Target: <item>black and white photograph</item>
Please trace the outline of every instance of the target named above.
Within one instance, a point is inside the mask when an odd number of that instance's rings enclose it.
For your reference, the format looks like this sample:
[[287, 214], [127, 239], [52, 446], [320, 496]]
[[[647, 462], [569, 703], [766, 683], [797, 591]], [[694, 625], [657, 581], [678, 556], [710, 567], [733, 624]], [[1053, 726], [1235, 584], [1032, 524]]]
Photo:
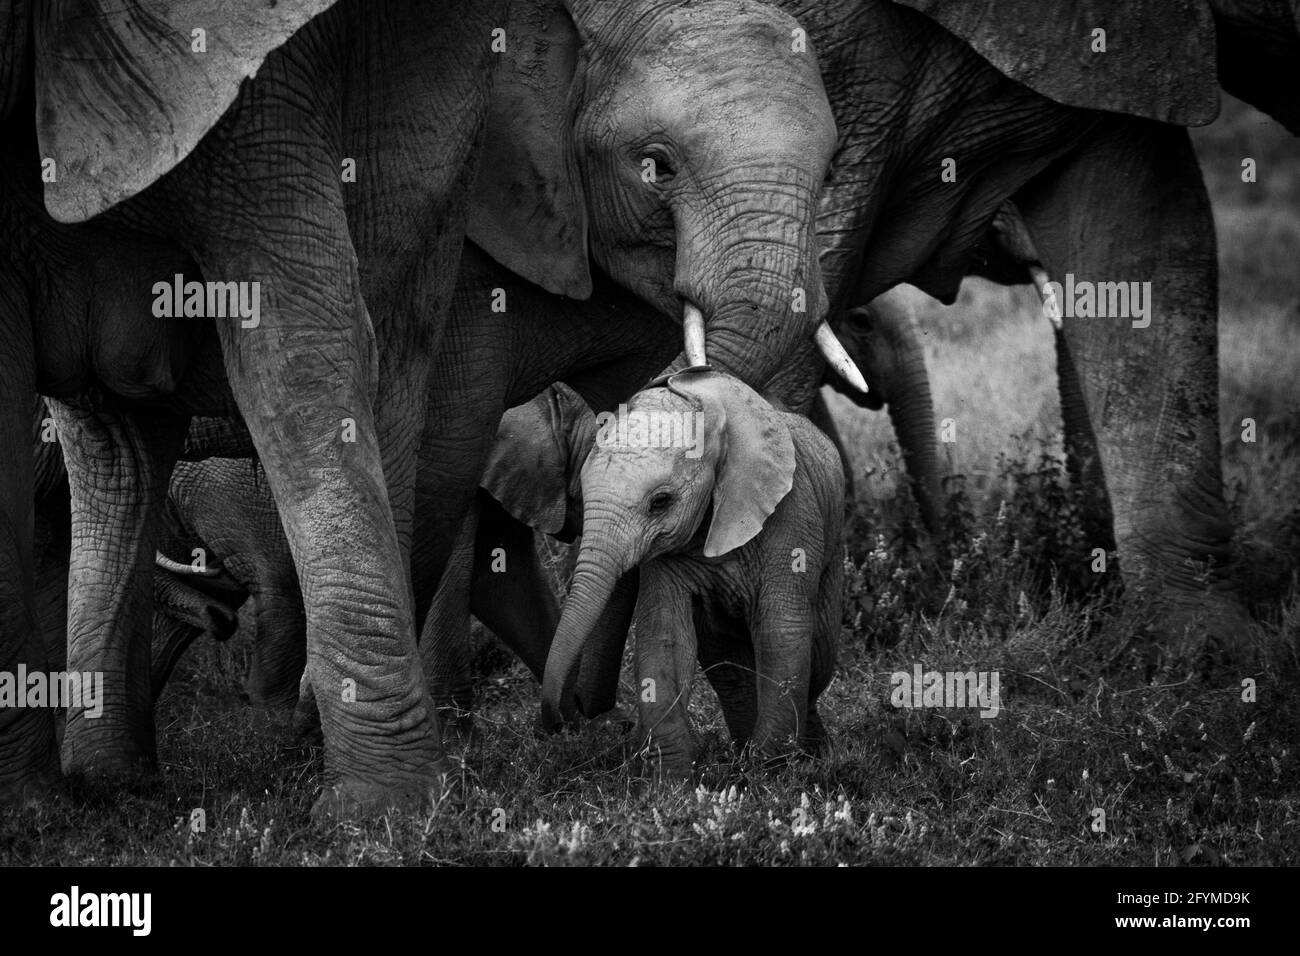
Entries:
[[1250, 937], [1254, 899], [1236, 875], [1300, 862], [1300, 0], [0, 0], [0, 866], [66, 869], [23, 923], [150, 935], [149, 894], [112, 894], [127, 869], [277, 867], [1108, 868], [1088, 911], [1110, 938], [1184, 928], [1231, 947]]

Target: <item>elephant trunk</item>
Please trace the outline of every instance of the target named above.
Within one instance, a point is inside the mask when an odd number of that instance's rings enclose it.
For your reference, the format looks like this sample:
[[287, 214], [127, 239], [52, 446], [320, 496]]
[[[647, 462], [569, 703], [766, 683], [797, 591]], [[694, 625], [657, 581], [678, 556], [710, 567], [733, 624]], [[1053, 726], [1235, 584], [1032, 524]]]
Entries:
[[548, 656], [544, 673], [541, 699], [542, 725], [549, 730], [557, 729], [565, 723], [566, 714], [577, 711], [573, 690], [576, 668], [588, 638], [597, 627], [625, 569], [636, 563], [618, 557], [607, 548], [609, 520], [596, 517], [589, 506], [584, 513], [584, 532], [571, 586]]
[[889, 415], [902, 451], [923, 524], [932, 534], [938, 529], [941, 493], [936, 434], [936, 423], [929, 376], [917, 325], [910, 311], [886, 310], [880, 314], [881, 331], [888, 341], [895, 363], [889, 398]]
[[[685, 305], [688, 353], [675, 364], [679, 368], [699, 361], [700, 353], [691, 348], [696, 308], [704, 317], [704, 352], [710, 365], [757, 385], [771, 380], [819, 329], [828, 309], [818, 259], [818, 245], [813, 225], [817, 208], [815, 184], [798, 173], [759, 168], [736, 174], [736, 182], [719, 190], [715, 200], [704, 207], [674, 209], [678, 241], [674, 289]], [[774, 208], [773, 195], [781, 200]]]

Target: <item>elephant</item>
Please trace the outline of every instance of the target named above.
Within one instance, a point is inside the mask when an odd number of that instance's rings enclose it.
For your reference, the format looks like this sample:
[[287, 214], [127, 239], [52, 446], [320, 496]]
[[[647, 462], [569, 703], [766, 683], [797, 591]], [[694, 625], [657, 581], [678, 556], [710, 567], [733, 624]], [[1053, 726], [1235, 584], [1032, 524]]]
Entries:
[[[859, 0], [835, 5], [781, 4], [801, 20], [808, 49], [817, 51], [840, 139], [817, 211], [822, 267], [832, 317], [905, 281], [950, 304], [964, 276], [979, 271], [994, 219], [1007, 200], [1015, 203], [1045, 273], [1064, 283], [1080, 279], [1090, 291], [1111, 289], [1113, 307], [1089, 316], [1085, 299], [1066, 302], [1062, 338], [1071, 356], [1113, 517], [1113, 541], [1128, 597], [1148, 612], [1154, 639], [1175, 652], [1230, 654], [1243, 639], [1245, 616], [1230, 571], [1231, 524], [1222, 491], [1217, 414], [1217, 267], [1208, 197], [1184, 127], [1209, 122], [1218, 110], [1213, 13], [1199, 2], [1172, 9], [1162, 4], [1104, 2], [970, 5], [940, 0]], [[1136, 284], [1146, 306], [1118, 300]]]
[[686, 707], [697, 657], [717, 693], [733, 740], [767, 759], [818, 747], [825, 733], [814, 704], [831, 679], [841, 619], [843, 488], [839, 455], [831, 441], [803, 416], [784, 411], [735, 378], [710, 368], [680, 371], [637, 393], [617, 414], [602, 418], [594, 446], [582, 467], [583, 536], [571, 586], [546, 666], [542, 694], [542, 725], [552, 728], [562, 722], [563, 699], [572, 693], [573, 668], [622, 575], [639, 567], [640, 588], [635, 611], [636, 670], [643, 753], [664, 774], [689, 775], [697, 750]]
[[[901, 287], [884, 292], [870, 302], [848, 309], [836, 322], [836, 334], [870, 386], [865, 394], [855, 389], [844, 389], [842, 393], [860, 407], [875, 410], [887, 406], [923, 526], [932, 534], [938, 531], [942, 500], [935, 417], [931, 385], [913, 301]], [[837, 445], [847, 470], [850, 457], [823, 402], [817, 401], [808, 416]], [[853, 492], [852, 475], [846, 472], [846, 489], [851, 499]]]
[[[8, 373], [0, 385], [0, 442], [26, 450], [33, 395], [47, 395], [67, 464], [72, 503], [67, 667], [104, 673], [104, 712], [96, 721], [69, 707], [59, 761], [51, 715], [38, 707], [0, 710], [0, 799], [37, 797], [58, 785], [60, 770], [132, 774], [155, 763], [147, 630], [154, 554], [167, 480], [191, 414], [242, 415], [265, 470], [307, 595], [308, 670], [323, 702], [327, 775], [317, 814], [426, 797], [445, 769], [434, 714], [419, 672], [404, 551], [410, 534], [414, 464], [426, 386], [463, 238], [468, 182], [474, 171], [495, 60], [490, 31], [505, 22], [505, 0], [474, 3], [289, 0], [274, 5], [90, 1], [73, 5], [11, 0], [0, 6], [1, 220], [6, 238], [0, 264], [0, 348]], [[33, 607], [32, 461], [23, 450], [0, 468], [0, 671], [42, 663]], [[173, 282], [204, 282], [182, 305], [166, 294]], [[353, 704], [336, 691], [347, 680], [359, 689]]]

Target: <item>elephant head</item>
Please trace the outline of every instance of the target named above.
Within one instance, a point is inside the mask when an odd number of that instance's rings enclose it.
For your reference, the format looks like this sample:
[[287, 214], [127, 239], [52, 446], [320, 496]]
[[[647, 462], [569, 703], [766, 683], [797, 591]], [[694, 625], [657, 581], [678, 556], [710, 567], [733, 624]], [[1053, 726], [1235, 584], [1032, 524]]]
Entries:
[[865, 396], [845, 388], [843, 392], [861, 407], [877, 410], [886, 405], [904, 458], [924, 526], [936, 531], [941, 500], [935, 417], [929, 376], [913, 301], [906, 290], [898, 286], [863, 305], [846, 312], [837, 333], [870, 387]]
[[497, 76], [485, 150], [487, 157], [471, 202], [467, 235], [505, 266], [552, 292], [585, 299], [593, 290], [589, 256], [608, 276], [686, 326], [688, 364], [703, 364], [705, 352], [715, 365], [759, 384], [767, 381], [800, 339], [816, 333], [829, 358], [847, 368], [830, 330], [820, 331], [827, 307], [819, 265], [815, 223], [820, 193], [838, 137], [817, 61], [796, 21], [771, 5], [740, 0], [670, 3], [641, 0], [616, 4], [571, 0], [563, 7], [523, 3], [514, 35], [526, 37]]
[[623, 573], [657, 556], [697, 550], [705, 559], [723, 556], [753, 539], [793, 485], [795, 454], [791, 432], [773, 406], [738, 379], [711, 371], [680, 372], [636, 394], [618, 413], [602, 413], [595, 444], [582, 469], [583, 537], [569, 594], [545, 670], [542, 695], [543, 725], [556, 727], [569, 705], [572, 670]]

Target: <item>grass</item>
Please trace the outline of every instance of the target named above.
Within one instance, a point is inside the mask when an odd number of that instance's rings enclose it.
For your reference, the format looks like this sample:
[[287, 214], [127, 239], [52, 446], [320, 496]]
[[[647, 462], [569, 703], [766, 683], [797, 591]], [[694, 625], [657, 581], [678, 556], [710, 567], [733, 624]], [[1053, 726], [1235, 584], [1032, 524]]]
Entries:
[[[123, 788], [72, 779], [67, 799], [6, 814], [0, 822], [0, 863], [124, 865], [549, 864], [929, 864], [1294, 865], [1300, 862], [1300, 696], [1292, 690], [1300, 676], [1300, 431], [1295, 388], [1300, 362], [1300, 147], [1281, 130], [1231, 102], [1219, 123], [1195, 135], [1214, 200], [1222, 264], [1221, 381], [1225, 472], [1238, 525], [1242, 583], [1254, 615], [1251, 660], [1209, 675], [1171, 663], [1155, 669], [1131, 644], [1141, 620], [1088, 567], [1080, 509], [1060, 462], [1051, 334], [1029, 291], [970, 282], [950, 310], [927, 302], [922, 311], [939, 416], [957, 420], [957, 441], [945, 446], [948, 502], [943, 536], [928, 540], [900, 483], [887, 418], [834, 406], [862, 479], [849, 537], [841, 663], [820, 707], [833, 741], [824, 756], [762, 771], [733, 757], [712, 695], [701, 678], [691, 703], [706, 746], [698, 782], [660, 786], [636, 776], [622, 724], [607, 721], [558, 738], [536, 734], [537, 688], [524, 670], [488, 641], [480, 647], [479, 741], [438, 806], [363, 824], [313, 826], [307, 814], [323, 773], [320, 752], [291, 745], [284, 717], [252, 710], [241, 697], [248, 642], [195, 646], [182, 662], [158, 709], [160, 775]], [[925, 669], [998, 670], [1002, 710], [993, 720], [955, 709], [898, 710], [890, 706], [890, 673]], [[1242, 150], [1259, 160], [1258, 183], [1239, 183]], [[1245, 416], [1257, 420], [1257, 443], [1239, 440]], [[189, 826], [195, 808], [205, 813], [202, 833]], [[634, 692], [626, 675], [620, 698], [630, 706]], [[1254, 681], [1256, 700], [1244, 701], [1243, 681]]]

